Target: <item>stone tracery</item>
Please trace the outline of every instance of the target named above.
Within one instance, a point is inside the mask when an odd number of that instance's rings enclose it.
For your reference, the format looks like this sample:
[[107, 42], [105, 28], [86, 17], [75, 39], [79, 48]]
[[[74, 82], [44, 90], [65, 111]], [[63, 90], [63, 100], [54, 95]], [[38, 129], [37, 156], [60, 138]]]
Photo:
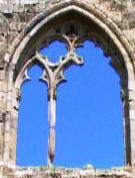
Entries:
[[[124, 84], [126, 80], [126, 77], [124, 72], [125, 68], [124, 64], [121, 61], [120, 56], [118, 59], [117, 54], [118, 53], [114, 48], [114, 51], [111, 43], [108, 45], [102, 37], [100, 37], [95, 33], [89, 32], [89, 27], [85, 25], [83, 29], [83, 24], [71, 20], [67, 22], [64, 22], [59, 28], [59, 24], [53, 27], [53, 33], [47, 37], [45, 39], [45, 43], [42, 38], [37, 44], [36, 50], [34, 51], [34, 55], [29, 59], [28, 60], [22, 69], [19, 73], [19, 76], [16, 81], [16, 88], [20, 88], [21, 84], [26, 81], [29, 80], [29, 76], [27, 75], [27, 71], [30, 66], [36, 62], [40, 64], [44, 69], [44, 71], [43, 75], [41, 79], [48, 84], [48, 89], [49, 112], [48, 118], [49, 117], [50, 132], [49, 141], [49, 149], [48, 147], [49, 153], [48, 163], [50, 166], [53, 162], [55, 155], [55, 146], [56, 138], [55, 134], [56, 120], [56, 91], [59, 84], [66, 81], [65, 77], [64, 76], [64, 71], [73, 64], [78, 65], [83, 65], [83, 58], [79, 57], [75, 52], [76, 48], [82, 46], [83, 48], [83, 42], [84, 44], [85, 40], [89, 40], [93, 41], [96, 45], [101, 47], [104, 51], [105, 55], [113, 57], [112, 58], [112, 60], [110, 64], [113, 66], [120, 76], [122, 80], [122, 86], [123, 90], [125, 88]], [[68, 50], [68, 54], [64, 57], [61, 56], [58, 62], [54, 63], [53, 63], [49, 60], [47, 56], [43, 57], [40, 53], [40, 49], [44, 46], [48, 47], [51, 42], [57, 40], [63, 41]]]
[[[60, 60], [56, 63], [51, 63], [47, 57], [43, 57], [37, 50], [36, 53], [32, 58], [31, 61], [35, 62], [34, 61], [36, 60], [43, 66], [44, 70], [43, 77], [42, 75], [42, 80], [46, 82], [48, 86], [48, 92], [49, 110], [49, 116], [48, 114], [49, 120], [50, 131], [49, 142], [49, 154], [48, 163], [49, 165], [54, 162], [53, 161], [55, 156], [55, 145], [56, 139], [55, 141], [56, 135], [56, 110], [56, 93], [57, 87], [58, 85], [66, 80], [64, 76], [64, 70], [68, 68], [69, 66], [73, 64], [78, 65], [83, 65], [83, 59], [80, 57], [75, 53], [75, 49], [77, 38], [77, 37], [74, 30], [75, 29], [73, 25], [72, 28], [69, 28], [66, 33], [66, 35], [62, 35], [62, 36], [66, 42], [67, 40], [67, 44], [69, 51], [69, 52], [66, 57], [60, 57]], [[27, 72], [28, 67], [22, 72], [21, 83], [22, 83], [29, 79]]]

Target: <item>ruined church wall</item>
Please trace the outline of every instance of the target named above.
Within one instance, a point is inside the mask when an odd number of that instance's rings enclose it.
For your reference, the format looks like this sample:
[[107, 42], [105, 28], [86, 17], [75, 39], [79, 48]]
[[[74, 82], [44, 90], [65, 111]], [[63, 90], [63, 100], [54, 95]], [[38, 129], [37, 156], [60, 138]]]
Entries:
[[[9, 62], [8, 56], [11, 50], [13, 43], [15, 43], [17, 37], [26, 27], [29, 22], [40, 13], [45, 12], [52, 7], [64, 1], [70, 4], [70, 0], [0, 0], [0, 160], [3, 160], [3, 157], [6, 157], [6, 151], [2, 151], [5, 149], [10, 155], [11, 161], [15, 156], [14, 147], [15, 147], [14, 143], [16, 143], [16, 135], [17, 123], [14, 117], [11, 118], [10, 116], [16, 116], [18, 108], [16, 108], [13, 112], [12, 107], [16, 107], [16, 102], [15, 104], [11, 101], [13, 96], [12, 95], [13, 86], [8, 84], [9, 80], [12, 75], [9, 71], [6, 71]], [[85, 4], [91, 5], [95, 8], [95, 12], [99, 12], [106, 22], [106, 19], [111, 19], [121, 31], [125, 37], [132, 48], [131, 55], [134, 55], [135, 47], [135, 0], [84, 0]], [[44, 172], [40, 171], [35, 171], [30, 170], [30, 172], [26, 169], [25, 171], [10, 167], [1, 165], [0, 171], [3, 178], [19, 178], [32, 177], [30, 178], [43, 177], [59, 176], [62, 177], [87, 177], [92, 178], [96, 176], [100, 178], [105, 175], [107, 177], [118, 177], [119, 172], [121, 177], [135, 177], [131, 174], [131, 169], [128, 171], [121, 171], [110, 173], [106, 173], [102, 172], [98, 173], [88, 173], [84, 171], [84, 176], [82, 172], [75, 172], [71, 175], [64, 172], [60, 170], [60, 174], [50, 174], [53, 172], [46, 173], [49, 169]], [[135, 131], [135, 101], [133, 101], [130, 106], [132, 109], [132, 119], [131, 130]], [[10, 149], [4, 146], [4, 140], [6, 136], [7, 145], [10, 145]], [[135, 145], [135, 136], [132, 135], [134, 143]], [[133, 90], [131, 94], [135, 96], [135, 92]], [[131, 80], [134, 80], [134, 76], [131, 76]], [[10, 140], [9, 134], [13, 139], [15, 140]], [[4, 124], [7, 121], [6, 128]], [[82, 0], [73, 0], [78, 1], [82, 2]], [[135, 62], [133, 60], [133, 65]], [[10, 134], [8, 133], [10, 129]], [[2, 153], [5, 152], [5, 155]], [[14, 164], [14, 160], [12, 163]]]

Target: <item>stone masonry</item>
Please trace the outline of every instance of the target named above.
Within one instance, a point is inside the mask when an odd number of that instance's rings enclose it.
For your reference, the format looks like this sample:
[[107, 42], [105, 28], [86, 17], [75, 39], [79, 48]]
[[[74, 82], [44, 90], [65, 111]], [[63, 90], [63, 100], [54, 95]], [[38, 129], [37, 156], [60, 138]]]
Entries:
[[[52, 177], [57, 178], [71, 178], [92, 178], [96, 177], [101, 178], [135, 178], [135, 1], [133, 0], [0, 0], [0, 174], [1, 178], [48, 178]], [[27, 78], [26, 72], [29, 67], [38, 60], [38, 62], [43, 62], [41, 56], [37, 57], [38, 51], [44, 44], [48, 45], [52, 41], [57, 39], [62, 40], [69, 45], [69, 58], [73, 60], [75, 56], [74, 50], [75, 46], [87, 39], [92, 41], [103, 49], [105, 55], [110, 56], [112, 60], [111, 64], [117, 72], [121, 80], [121, 86], [123, 97], [124, 112], [125, 124], [124, 128], [125, 132], [125, 165], [121, 168], [113, 168], [110, 170], [98, 170], [90, 165], [88, 165], [83, 169], [61, 168], [49, 167], [25, 168], [16, 166], [16, 154], [18, 119], [19, 102], [21, 95], [20, 91], [21, 85]], [[55, 101], [55, 90], [54, 93], [49, 93]], [[58, 81], [63, 80], [63, 76], [61, 72]], [[43, 79], [50, 80], [46, 76]], [[53, 68], [49, 68], [53, 71]]]

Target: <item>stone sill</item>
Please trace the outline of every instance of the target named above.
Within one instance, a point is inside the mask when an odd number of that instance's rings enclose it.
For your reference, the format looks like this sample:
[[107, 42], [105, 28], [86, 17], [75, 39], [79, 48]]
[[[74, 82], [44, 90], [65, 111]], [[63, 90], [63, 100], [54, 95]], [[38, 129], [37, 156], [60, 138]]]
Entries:
[[55, 167], [21, 167], [14, 165], [5, 164], [1, 162], [0, 165], [0, 174], [2, 178], [9, 178], [7, 177], [14, 178], [24, 178], [28, 177], [33, 178], [72, 178], [92, 178], [96, 177], [101, 178], [105, 177], [108, 178], [134, 178], [135, 176], [134, 171], [135, 169], [130, 167], [121, 167], [116, 168], [101, 170], [95, 168], [90, 165], [87, 165], [86, 168], [81, 169], [79, 168], [73, 168]]

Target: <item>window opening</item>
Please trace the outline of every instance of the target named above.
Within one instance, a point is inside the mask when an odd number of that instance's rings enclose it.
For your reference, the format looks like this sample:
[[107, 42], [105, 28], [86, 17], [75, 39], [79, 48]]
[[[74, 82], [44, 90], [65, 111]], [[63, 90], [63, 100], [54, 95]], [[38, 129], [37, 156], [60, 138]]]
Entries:
[[39, 78], [43, 75], [43, 71], [39, 65], [34, 65], [28, 72], [28, 76], [29, 76], [31, 80], [30, 81], [23, 84], [22, 89], [22, 97], [20, 102], [19, 121], [18, 128], [18, 142], [17, 161], [17, 165], [24, 166], [38, 166], [47, 165], [47, 161], [48, 135], [48, 116], [47, 93], [47, 89], [46, 85], [42, 82], [39, 81]]
[[111, 59], [104, 56], [102, 49], [95, 47], [92, 42], [86, 41], [83, 48], [78, 48], [76, 51], [79, 55], [84, 57], [84, 63], [83, 67], [79, 68], [74, 66], [70, 67], [65, 73], [65, 78], [67, 78], [68, 82], [58, 87], [58, 94], [57, 116], [56, 135], [57, 139], [56, 156], [56, 165], [60, 166], [77, 167], [81, 167], [87, 164], [91, 164], [98, 168], [106, 168], [120, 166], [124, 166], [124, 151], [123, 138], [122, 111], [120, 93], [120, 79], [118, 75], [109, 63]]
[[[100, 55], [94, 52], [95, 48], [87, 44], [94, 44], [89, 42], [85, 42], [84, 47], [78, 52], [79, 48], [75, 50], [80, 45], [77, 40], [77, 32], [72, 29], [74, 28], [69, 28], [69, 33], [65, 33], [63, 43], [59, 41], [48, 42], [41, 50], [37, 51], [30, 61], [34, 61], [36, 59], [43, 67], [42, 81], [46, 82], [48, 87], [47, 91], [48, 99], [48, 120], [49, 125], [48, 158], [48, 165], [51, 166], [55, 160], [55, 151], [57, 156], [56, 161], [56, 165], [76, 166], [76, 162], [80, 163], [79, 167], [89, 162], [97, 167], [112, 167], [112, 165], [121, 165], [122, 157], [118, 161], [117, 158], [122, 152], [122, 118], [119, 122], [118, 125], [114, 123], [121, 118], [122, 113], [121, 109], [115, 111], [114, 106], [120, 108], [120, 88], [118, 75], [116, 75], [115, 70], [109, 66], [110, 58], [102, 61], [103, 55], [102, 49], [98, 49]], [[94, 143], [101, 152], [98, 152], [97, 156], [98, 160], [96, 160], [94, 154], [88, 156], [90, 149], [85, 149], [90, 146], [94, 151]], [[57, 151], [56, 148], [56, 114], [59, 125], [58, 123], [57, 130], [58, 130]], [[110, 118], [110, 114], [114, 120], [106, 120], [106, 125], [102, 122], [101, 115], [102, 113], [104, 118]], [[85, 147], [80, 147], [87, 155], [80, 157], [79, 144]], [[58, 107], [58, 115], [56, 112], [56, 107], [57, 95], [60, 96]], [[66, 98], [63, 94], [66, 92], [71, 95], [67, 95], [68, 99], [68, 106], [65, 102]], [[65, 133], [67, 134], [72, 133], [68, 139], [63, 137]], [[68, 83], [64, 86], [58, 84], [65, 82], [68, 77]], [[113, 134], [109, 136], [112, 125], [116, 127], [112, 129]], [[68, 152], [68, 151], [72, 150], [73, 161]], [[83, 68], [75, 68], [74, 65], [82, 66], [84, 64]], [[107, 72], [109, 71], [115, 76], [110, 79], [110, 74]], [[79, 134], [84, 137], [81, 144]], [[116, 142], [120, 145], [121, 149], [116, 148]], [[110, 160], [110, 155], [112, 159], [111, 165], [106, 158], [106, 157]], [[69, 146], [73, 146], [75, 141], [75, 148], [69, 149]], [[96, 139], [92, 136], [93, 133], [94, 137], [96, 132], [98, 135]], [[84, 116], [89, 119], [82, 121]], [[105, 159], [104, 165], [99, 164]], [[96, 59], [91, 59], [94, 53]], [[64, 134], [60, 134], [62, 129], [64, 129]], [[112, 97], [115, 100], [110, 100], [110, 94]], [[80, 54], [86, 58], [84, 61]], [[70, 123], [66, 124], [68, 117]], [[67, 154], [63, 152], [66, 147]], [[108, 149], [112, 149], [108, 152], [104, 151]], [[93, 126], [90, 131], [89, 125]], [[107, 94], [105, 99], [103, 93]], [[105, 140], [107, 134], [109, 139]], [[68, 89], [63, 89], [66, 85]], [[111, 90], [111, 94], [106, 92]], [[60, 142], [63, 138], [65, 142]], [[102, 67], [99, 65], [101, 60]], [[60, 125], [63, 121], [64, 126]], [[72, 131], [69, 129], [72, 125]], [[88, 124], [89, 121], [94, 123]], [[63, 47], [63, 51], [59, 49]], [[109, 113], [105, 112], [109, 109]], [[87, 130], [83, 128], [87, 126]], [[121, 133], [117, 131], [121, 129]], [[102, 138], [98, 138], [99, 134]], [[112, 147], [111, 143], [115, 143]], [[106, 129], [106, 132], [101, 132]], [[67, 72], [64, 71], [69, 68]], [[60, 102], [61, 96], [63, 98]], [[92, 144], [87, 145], [88, 142]], [[109, 81], [108, 85], [105, 84]], [[80, 125], [81, 129], [77, 126]], [[70, 90], [73, 90], [71, 94]], [[95, 90], [97, 94], [94, 94]], [[84, 133], [81, 131], [84, 129]], [[98, 129], [98, 132], [94, 131]], [[115, 159], [113, 161], [113, 155]], [[26, 74], [24, 77], [27, 78]], [[61, 104], [65, 103], [64, 106]], [[67, 46], [68, 54], [66, 48]], [[118, 99], [116, 103], [116, 98]], [[65, 115], [67, 115], [65, 120]], [[62, 152], [64, 153], [62, 157]]]

